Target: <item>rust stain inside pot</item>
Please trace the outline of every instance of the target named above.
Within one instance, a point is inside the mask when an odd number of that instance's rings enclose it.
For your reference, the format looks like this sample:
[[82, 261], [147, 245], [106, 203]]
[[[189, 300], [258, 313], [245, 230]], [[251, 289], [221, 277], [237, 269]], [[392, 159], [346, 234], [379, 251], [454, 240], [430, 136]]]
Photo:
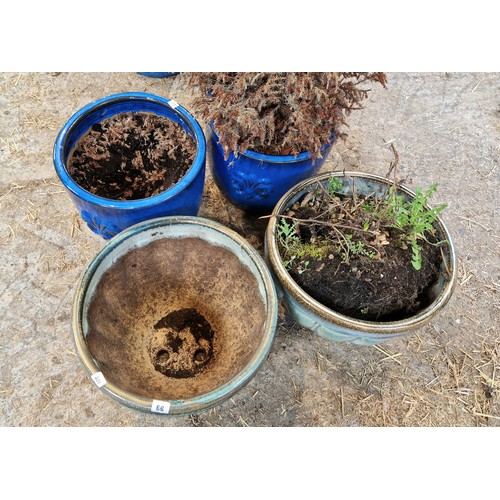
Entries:
[[183, 399], [205, 394], [227, 383], [246, 366], [260, 346], [267, 310], [260, 293], [258, 281], [248, 268], [228, 249], [214, 245], [199, 237], [159, 239], [143, 247], [132, 249], [117, 261], [102, 276], [91, 298], [87, 313], [88, 328], [86, 341], [91, 353], [108, 381], [136, 395], [163, 400]]

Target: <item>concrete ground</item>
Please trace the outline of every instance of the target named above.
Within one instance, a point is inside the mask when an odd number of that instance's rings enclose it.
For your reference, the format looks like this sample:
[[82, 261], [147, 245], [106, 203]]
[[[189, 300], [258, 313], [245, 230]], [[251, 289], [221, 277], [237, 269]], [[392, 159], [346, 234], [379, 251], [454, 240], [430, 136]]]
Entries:
[[[323, 170], [355, 169], [385, 175], [392, 157], [389, 144], [394, 144], [400, 156], [399, 174], [410, 188], [438, 182], [439, 190], [432, 203], [447, 203], [449, 207], [442, 217], [452, 234], [458, 257], [459, 280], [453, 297], [439, 317], [412, 335], [373, 347], [331, 343], [304, 329], [280, 321], [271, 352], [252, 381], [228, 401], [206, 412], [184, 417], [168, 417], [134, 412], [109, 399], [89, 380], [76, 355], [71, 332], [71, 311], [73, 294], [77, 280], [95, 254], [105, 243], [85, 226], [55, 174], [51, 151], [58, 131], [75, 111], [94, 100], [120, 91], [145, 91], [172, 98], [189, 110], [193, 98], [182, 74], [169, 79], [152, 79], [133, 73], [54, 73], [0, 74], [0, 341], [0, 426], [317, 426], [500, 427], [499, 228], [498, 220], [500, 105], [500, 74], [466, 73], [388, 74], [388, 89], [374, 89], [364, 110], [352, 113], [348, 140], [336, 144]], [[237, 209], [226, 203], [213, 183], [208, 168], [207, 185], [200, 215], [216, 219], [245, 235], [258, 250], [262, 251], [263, 232]]]

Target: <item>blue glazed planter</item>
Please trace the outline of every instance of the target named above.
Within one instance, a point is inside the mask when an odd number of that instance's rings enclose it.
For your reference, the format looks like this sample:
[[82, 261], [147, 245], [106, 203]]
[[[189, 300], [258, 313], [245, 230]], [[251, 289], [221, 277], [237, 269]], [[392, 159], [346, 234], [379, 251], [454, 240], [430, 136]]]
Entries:
[[322, 152], [322, 157], [313, 162], [310, 154], [304, 152], [296, 157], [291, 155], [283, 156], [267, 155], [249, 151], [241, 153], [236, 158], [232, 152], [225, 161], [223, 148], [218, 142], [218, 135], [211, 129], [211, 146], [212, 169], [215, 182], [219, 188], [233, 204], [252, 214], [259, 214], [270, 213], [283, 194], [299, 182], [315, 174], [319, 170], [329, 154], [333, 145], [333, 141], [326, 146]]
[[[347, 342], [363, 345], [372, 345], [387, 341], [400, 336], [407, 335], [436, 318], [452, 296], [457, 278], [456, 258], [451, 237], [446, 227], [440, 218], [435, 221], [434, 226], [439, 236], [439, 240], [445, 240], [447, 245], [443, 246], [443, 260], [435, 282], [428, 291], [429, 304], [414, 315], [405, 319], [381, 322], [360, 320], [339, 313], [325, 306], [306, 293], [292, 278], [284, 266], [279, 253], [277, 229], [278, 221], [276, 216], [283, 214], [306, 193], [317, 189], [319, 182], [326, 188], [330, 179], [335, 177], [341, 180], [343, 187], [341, 191], [345, 194], [351, 194], [354, 188], [358, 195], [365, 196], [371, 195], [384, 196], [392, 184], [391, 180], [371, 174], [359, 172], [332, 172], [318, 175], [301, 182], [287, 192], [277, 204], [270, 219], [265, 236], [265, 251], [267, 261], [275, 282], [278, 296], [282, 301], [293, 319], [302, 326], [333, 342]], [[416, 194], [402, 186], [398, 186], [398, 194], [412, 199]]]
[[155, 78], [162, 78], [171, 77], [179, 74], [179, 72], [138, 72], [138, 74], [148, 77]]
[[[142, 221], [162, 216], [179, 215], [197, 215], [201, 203], [204, 185], [206, 160], [206, 144], [204, 135], [198, 123], [189, 112], [172, 100], [146, 93], [122, 93], [103, 98], [87, 105], [72, 116], [58, 134], [54, 148], [53, 160], [56, 172], [83, 219], [91, 230], [105, 239], [109, 239], [126, 228]], [[126, 112], [150, 112], [167, 118], [179, 124], [193, 137], [197, 149], [194, 161], [183, 178], [176, 185], [153, 197], [136, 200], [124, 201], [108, 199], [95, 195], [83, 189], [69, 175], [66, 166], [69, 155], [77, 140], [93, 125], [114, 115]]]

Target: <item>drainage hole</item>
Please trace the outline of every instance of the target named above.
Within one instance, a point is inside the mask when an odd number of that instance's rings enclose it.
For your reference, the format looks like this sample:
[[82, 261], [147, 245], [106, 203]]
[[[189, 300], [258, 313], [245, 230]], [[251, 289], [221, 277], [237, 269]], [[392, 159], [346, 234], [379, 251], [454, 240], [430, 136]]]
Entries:
[[156, 362], [163, 364], [167, 362], [169, 358], [169, 354], [168, 351], [164, 350], [161, 350], [157, 352], [156, 357]]
[[201, 363], [205, 362], [208, 358], [208, 356], [207, 352], [203, 349], [199, 349], [197, 350], [196, 350], [193, 356], [193, 359], [195, 363]]

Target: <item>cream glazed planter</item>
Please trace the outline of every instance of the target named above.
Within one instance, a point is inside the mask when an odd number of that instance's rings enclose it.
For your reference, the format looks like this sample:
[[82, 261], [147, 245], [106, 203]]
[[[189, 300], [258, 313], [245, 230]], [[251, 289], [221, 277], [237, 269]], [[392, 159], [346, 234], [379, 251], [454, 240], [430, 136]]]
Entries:
[[[440, 313], [451, 297], [456, 283], [457, 275], [455, 253], [451, 237], [442, 220], [438, 218], [434, 224], [441, 240], [446, 240], [447, 244], [442, 246], [444, 258], [437, 278], [427, 291], [428, 305], [414, 315], [403, 320], [380, 322], [354, 319], [330, 309], [314, 299], [298, 286], [286, 270], [279, 255], [277, 233], [277, 216], [284, 213], [307, 192], [315, 189], [319, 182], [326, 187], [330, 178], [337, 177], [342, 181], [343, 187], [340, 191], [349, 195], [355, 188], [358, 195], [365, 196], [374, 193], [378, 196], [383, 196], [392, 184], [391, 180], [371, 174], [359, 172], [330, 172], [306, 179], [288, 191], [275, 206], [266, 231], [265, 243], [266, 259], [271, 270], [279, 298], [284, 304], [293, 319], [302, 326], [309, 329], [331, 341], [368, 345], [378, 344], [400, 336], [407, 335], [425, 325]], [[404, 194], [410, 200], [416, 194], [404, 187], [398, 185], [398, 195]]]

